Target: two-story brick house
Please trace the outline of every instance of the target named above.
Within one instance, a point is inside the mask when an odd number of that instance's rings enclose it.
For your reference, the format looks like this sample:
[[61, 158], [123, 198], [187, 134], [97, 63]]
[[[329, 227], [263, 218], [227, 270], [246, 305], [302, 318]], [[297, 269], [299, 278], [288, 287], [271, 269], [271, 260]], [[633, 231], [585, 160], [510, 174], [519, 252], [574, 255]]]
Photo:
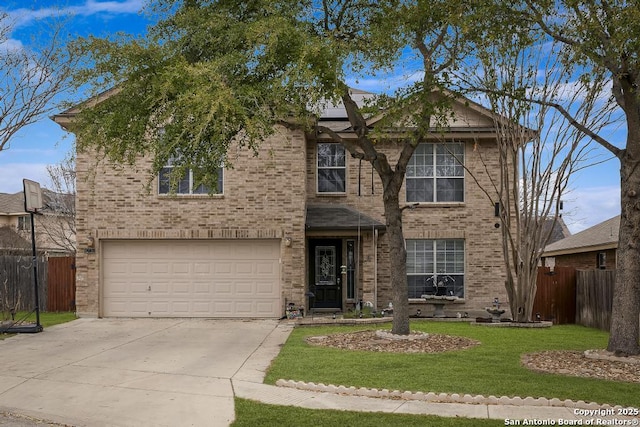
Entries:
[[[80, 316], [136, 317], [282, 317], [288, 304], [317, 310], [344, 311], [361, 301], [383, 310], [391, 301], [389, 278], [391, 269], [384, 226], [381, 182], [369, 163], [352, 158], [346, 150], [325, 134], [282, 128], [262, 143], [258, 157], [246, 149], [234, 149], [227, 153], [234, 167], [221, 171], [216, 195], [208, 195], [208, 189], [193, 188], [189, 174], [181, 181], [176, 194], [169, 191], [166, 178], [170, 163], [148, 187], [150, 159], [140, 159], [134, 168], [97, 162], [93, 153], [77, 153], [77, 231], [79, 246], [77, 265], [77, 308]], [[412, 207], [403, 211], [411, 312], [431, 313], [421, 295], [437, 293], [458, 297], [446, 310], [448, 315], [467, 312], [471, 316], [480, 315], [496, 296], [506, 302], [500, 233], [492, 203], [478, 186], [492, 187], [486, 172], [499, 170], [492, 114], [474, 103], [457, 102], [446, 135], [436, 134], [419, 145], [410, 163], [400, 202]], [[338, 107], [327, 109], [319, 120], [347, 138], [352, 133], [343, 111]], [[53, 118], [62, 126], [69, 128], [76, 110], [72, 109]], [[378, 147], [393, 162], [399, 151], [392, 141]], [[354, 98], [366, 96], [354, 90]]]

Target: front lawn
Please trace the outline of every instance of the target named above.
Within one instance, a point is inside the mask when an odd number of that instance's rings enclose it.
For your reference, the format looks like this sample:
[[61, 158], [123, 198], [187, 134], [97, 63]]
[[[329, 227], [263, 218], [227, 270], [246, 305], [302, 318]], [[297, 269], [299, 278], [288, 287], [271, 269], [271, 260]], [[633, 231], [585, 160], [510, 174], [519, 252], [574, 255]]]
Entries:
[[419, 320], [411, 323], [412, 330], [468, 337], [480, 341], [482, 345], [466, 350], [434, 354], [400, 354], [342, 350], [308, 345], [304, 337], [368, 329], [390, 329], [390, 325], [301, 327], [294, 330], [268, 372], [265, 382], [274, 384], [279, 378], [320, 383], [394, 390], [454, 393], [459, 394], [558, 398], [636, 407], [640, 407], [640, 384], [618, 382], [532, 372], [521, 365], [520, 358], [522, 354], [548, 350], [582, 350], [606, 347], [608, 334], [602, 331], [574, 325], [561, 325], [543, 329], [494, 328], [455, 322], [432, 322]]

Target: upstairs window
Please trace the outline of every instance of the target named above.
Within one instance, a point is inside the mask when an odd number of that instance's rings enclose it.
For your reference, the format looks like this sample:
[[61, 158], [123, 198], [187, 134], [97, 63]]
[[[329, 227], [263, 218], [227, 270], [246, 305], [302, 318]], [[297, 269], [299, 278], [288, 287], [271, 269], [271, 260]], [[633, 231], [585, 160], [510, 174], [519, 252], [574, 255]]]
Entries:
[[18, 217], [18, 230], [23, 231], [30, 231], [31, 229], [31, 219], [30, 215], [26, 215], [28, 216], [22, 216]]
[[416, 149], [407, 167], [406, 180], [406, 202], [464, 202], [464, 155], [465, 147], [464, 143], [420, 143]]
[[345, 149], [341, 144], [335, 143], [317, 143], [317, 193], [346, 193], [346, 168]]
[[194, 172], [190, 168], [181, 179], [177, 183], [172, 183], [171, 178], [171, 174], [174, 167], [175, 159], [173, 156], [169, 160], [166, 166], [161, 169], [158, 180], [159, 184], [159, 194], [177, 194], [181, 195], [204, 194], [223, 194], [223, 169], [222, 167], [218, 169], [218, 176], [217, 185], [215, 191], [211, 191], [210, 188], [202, 184], [195, 186]]

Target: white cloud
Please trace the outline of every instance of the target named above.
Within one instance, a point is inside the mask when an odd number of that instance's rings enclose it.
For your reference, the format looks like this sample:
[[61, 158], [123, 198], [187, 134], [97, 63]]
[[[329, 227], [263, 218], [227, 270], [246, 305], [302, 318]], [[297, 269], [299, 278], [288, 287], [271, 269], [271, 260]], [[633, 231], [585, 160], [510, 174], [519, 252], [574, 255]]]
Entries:
[[20, 26], [27, 25], [36, 20], [56, 17], [71, 16], [89, 16], [102, 13], [121, 14], [131, 14], [140, 12], [145, 4], [146, 0], [105, 1], [104, 1], [88, 0], [83, 4], [60, 8], [50, 7], [38, 9], [20, 8], [21, 9], [6, 10], [10, 15], [16, 27]]
[[599, 186], [597, 187], [586, 187], [573, 191], [564, 198], [564, 203], [563, 218], [572, 233], [576, 233], [620, 214], [620, 190], [619, 186]]
[[20, 51], [24, 48], [23, 44], [20, 40], [14, 39], [9, 39], [2, 41], [0, 44], [0, 52], [5, 52], [7, 53], [15, 51]]
[[0, 193], [9, 193], [11, 194], [23, 191], [23, 179], [26, 178], [38, 182], [43, 186], [47, 185], [50, 180], [49, 175], [46, 168], [48, 164], [42, 163], [10, 163], [1, 165], [0, 182]]
[[346, 80], [347, 85], [351, 87], [376, 93], [381, 93], [392, 94], [399, 89], [410, 86], [417, 82], [422, 80], [424, 76], [424, 72], [420, 64], [405, 58], [396, 63], [394, 67], [380, 70], [372, 69], [367, 69], [360, 72], [348, 74]]
[[101, 12], [122, 13], [136, 13], [141, 10], [146, 2], [146, 0], [137, 0], [115, 1], [102, 1], [88, 0], [86, 4], [80, 7], [82, 10], [82, 14], [88, 15]]

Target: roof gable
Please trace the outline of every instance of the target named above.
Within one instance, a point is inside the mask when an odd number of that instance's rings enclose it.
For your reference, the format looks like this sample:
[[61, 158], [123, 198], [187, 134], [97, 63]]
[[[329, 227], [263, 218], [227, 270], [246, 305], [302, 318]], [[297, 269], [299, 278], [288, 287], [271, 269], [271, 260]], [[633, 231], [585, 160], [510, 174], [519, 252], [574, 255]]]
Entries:
[[543, 235], [549, 233], [549, 240], [548, 245], [549, 245], [567, 237], [572, 236], [562, 217], [558, 216], [555, 220], [551, 218], [544, 219], [542, 225], [542, 231]]
[[[452, 98], [452, 114], [446, 116], [444, 123], [438, 123], [438, 127], [461, 130], [474, 130], [488, 132], [493, 131], [495, 127], [495, 121], [497, 117], [493, 112], [477, 103], [466, 98], [449, 92], [433, 91], [431, 97], [436, 101], [440, 100], [447, 96]], [[319, 120], [322, 124], [336, 131], [348, 132], [351, 128], [343, 103], [331, 104], [324, 108], [320, 114]], [[375, 98], [375, 94], [355, 89], [350, 89], [352, 97], [358, 106], [363, 107], [367, 100]], [[378, 114], [373, 115], [367, 119], [367, 125], [372, 128], [382, 123], [387, 116], [386, 112], [382, 111]], [[395, 127], [399, 129], [412, 127], [406, 124], [411, 121], [399, 120]], [[435, 121], [431, 127], [436, 127]]]

